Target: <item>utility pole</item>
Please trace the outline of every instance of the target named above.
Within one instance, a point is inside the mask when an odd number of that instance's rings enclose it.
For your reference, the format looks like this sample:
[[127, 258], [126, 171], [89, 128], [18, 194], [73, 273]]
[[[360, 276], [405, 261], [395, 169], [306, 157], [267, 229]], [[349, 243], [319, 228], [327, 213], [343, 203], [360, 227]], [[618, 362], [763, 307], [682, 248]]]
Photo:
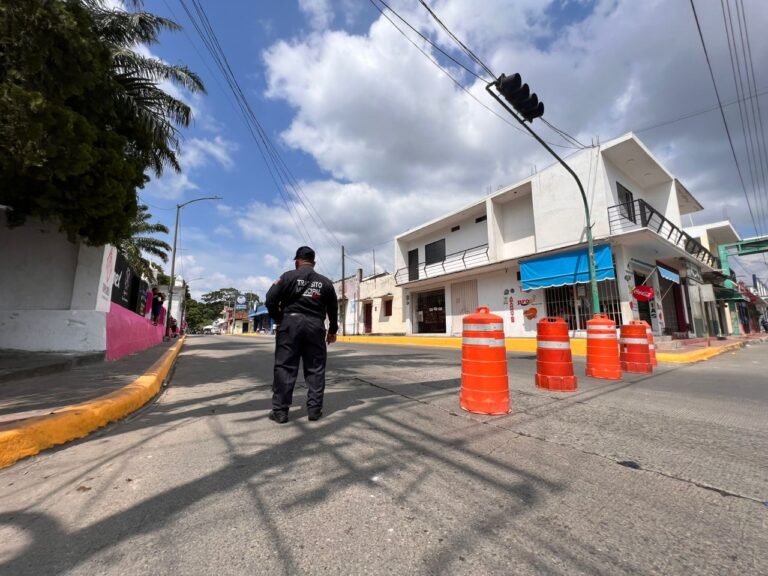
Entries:
[[[486, 91], [500, 104], [557, 160], [576, 181], [583, 201], [586, 218], [586, 234], [587, 238], [589, 274], [593, 309], [593, 314], [601, 313], [596, 277], [591, 217], [588, 200], [581, 182], [577, 175], [563, 159], [556, 153], [526, 124], [525, 119], [530, 123], [535, 119], [542, 116], [544, 112], [544, 103], [539, 101], [535, 93], [531, 94], [528, 85], [522, 83], [521, 76], [517, 73], [508, 77], [503, 74], [496, 80], [487, 84]], [[491, 85], [495, 87], [514, 108], [515, 112], [506, 104], [491, 90]]]
[[372, 250], [373, 256], [373, 274], [375, 277], [376, 273], [376, 269], [375, 254], [375, 249]]
[[347, 309], [345, 294], [345, 250], [343, 244], [341, 247], [342, 279], [341, 285], [342, 306], [342, 310], [341, 329], [342, 335], [346, 335], [346, 329], [345, 331], [346, 321], [346, 307]]

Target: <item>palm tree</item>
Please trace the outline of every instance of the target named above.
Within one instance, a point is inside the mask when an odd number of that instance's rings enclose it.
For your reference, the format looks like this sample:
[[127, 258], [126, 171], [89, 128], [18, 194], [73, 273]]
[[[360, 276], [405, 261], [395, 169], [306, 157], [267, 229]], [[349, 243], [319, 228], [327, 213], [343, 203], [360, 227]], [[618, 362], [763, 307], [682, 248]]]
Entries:
[[148, 221], [152, 216], [148, 211], [148, 206], [141, 203], [138, 207], [137, 216], [131, 221], [130, 237], [118, 244], [118, 248], [125, 256], [131, 268], [137, 273], [146, 278], [152, 283], [156, 283], [156, 277], [155, 272], [160, 268], [145, 256], [151, 255], [165, 263], [168, 261], [168, 253], [172, 247], [166, 242], [151, 235], [161, 233], [168, 234], [169, 230], [165, 225], [158, 223], [152, 223]]
[[[81, 0], [92, 14], [97, 31], [112, 53], [114, 79], [121, 88], [118, 97], [118, 108], [137, 121], [152, 144], [147, 162], [157, 176], [161, 175], [165, 166], [170, 166], [177, 172], [181, 170], [177, 157], [180, 146], [178, 127], [187, 127], [191, 119], [191, 110], [189, 106], [161, 89], [158, 84], [162, 82], [170, 82], [194, 93], [205, 93], [205, 88], [200, 78], [185, 66], [169, 64], [159, 59], [142, 55], [134, 49], [158, 43], [161, 31], [179, 31], [181, 27], [171, 20], [142, 11], [130, 12], [105, 7], [103, 0]], [[134, 7], [141, 8], [141, 0], [131, 0]]]

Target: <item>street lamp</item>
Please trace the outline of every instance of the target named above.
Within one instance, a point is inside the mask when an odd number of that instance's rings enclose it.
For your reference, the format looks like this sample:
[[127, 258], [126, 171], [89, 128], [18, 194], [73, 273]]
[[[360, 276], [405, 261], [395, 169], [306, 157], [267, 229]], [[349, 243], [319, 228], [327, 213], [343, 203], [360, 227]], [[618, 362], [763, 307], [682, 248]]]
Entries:
[[[511, 76], [502, 75], [496, 80], [487, 84], [486, 91], [514, 117], [566, 170], [575, 179], [582, 197], [586, 218], [586, 231], [588, 250], [588, 263], [593, 310], [593, 314], [601, 313], [596, 277], [592, 231], [592, 225], [589, 204], [582, 183], [576, 174], [564, 160], [556, 153], [526, 124], [526, 120], [530, 123], [544, 114], [544, 106], [535, 93], [531, 94], [528, 85], [523, 83], [518, 73]], [[514, 111], [506, 104], [491, 90], [492, 85], [496, 87], [500, 94], [514, 107]]]
[[176, 213], [175, 228], [172, 255], [172, 263], [170, 279], [168, 306], [168, 311], [166, 316], [165, 331], [165, 337], [166, 339], [170, 338], [170, 321], [173, 298], [173, 292], [175, 284], [175, 261], [177, 241], [181, 209], [189, 204], [205, 200], [220, 200], [224, 198], [218, 196], [214, 196], [212, 197], [202, 197], [190, 200], [184, 203], [176, 205]]

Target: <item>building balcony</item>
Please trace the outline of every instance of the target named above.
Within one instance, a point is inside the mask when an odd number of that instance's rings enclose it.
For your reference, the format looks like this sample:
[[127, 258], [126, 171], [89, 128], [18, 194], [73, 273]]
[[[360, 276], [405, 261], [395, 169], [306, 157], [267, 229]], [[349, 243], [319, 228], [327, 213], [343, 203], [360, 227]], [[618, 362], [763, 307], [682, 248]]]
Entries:
[[630, 202], [609, 207], [608, 212], [610, 231], [611, 235], [646, 229], [651, 231], [668, 242], [681, 249], [711, 269], [720, 269], [720, 261], [700, 243], [667, 219], [664, 215], [643, 200], [638, 199]]
[[432, 278], [488, 264], [490, 263], [488, 244], [485, 244], [447, 255], [444, 259], [434, 262], [423, 262], [398, 269], [395, 275], [395, 281], [397, 286], [412, 282]]

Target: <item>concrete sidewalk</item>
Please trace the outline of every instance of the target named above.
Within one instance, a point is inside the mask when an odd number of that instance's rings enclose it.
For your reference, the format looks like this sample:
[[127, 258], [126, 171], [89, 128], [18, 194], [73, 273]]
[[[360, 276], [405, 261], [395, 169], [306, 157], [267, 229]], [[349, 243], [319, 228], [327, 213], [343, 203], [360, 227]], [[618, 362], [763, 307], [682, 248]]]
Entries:
[[[158, 393], [183, 343], [183, 339], [162, 344], [113, 362], [101, 362], [72, 367], [64, 356], [63, 365], [57, 355], [30, 356], [28, 365], [24, 367], [22, 355], [11, 356], [14, 370], [6, 370], [6, 376], [20, 376], [10, 380], [0, 381], [0, 468], [49, 447], [82, 437], [108, 423], [124, 417], [142, 406]], [[29, 372], [39, 375], [24, 377]]]

